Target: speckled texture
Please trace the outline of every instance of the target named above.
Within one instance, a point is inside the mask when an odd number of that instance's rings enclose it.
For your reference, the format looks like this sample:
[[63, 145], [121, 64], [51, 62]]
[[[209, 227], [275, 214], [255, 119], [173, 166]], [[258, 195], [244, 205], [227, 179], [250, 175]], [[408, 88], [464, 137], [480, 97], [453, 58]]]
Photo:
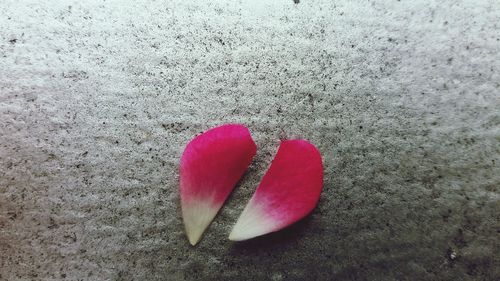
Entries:
[[[500, 276], [499, 256], [500, 116], [500, 1], [487, 1], [345, 1], [234, 1], [26, 1], [2, 0], [0, 10], [0, 280], [446, 280], [498, 280]], [[197, 247], [190, 247], [181, 223], [178, 188], [178, 161], [185, 144], [199, 132], [225, 122], [242, 122], [250, 128], [259, 148], [254, 163]], [[319, 205], [311, 216], [282, 232], [243, 243], [229, 243], [226, 235], [255, 189], [278, 146], [280, 137], [302, 137], [310, 139], [324, 155], [325, 185]]]

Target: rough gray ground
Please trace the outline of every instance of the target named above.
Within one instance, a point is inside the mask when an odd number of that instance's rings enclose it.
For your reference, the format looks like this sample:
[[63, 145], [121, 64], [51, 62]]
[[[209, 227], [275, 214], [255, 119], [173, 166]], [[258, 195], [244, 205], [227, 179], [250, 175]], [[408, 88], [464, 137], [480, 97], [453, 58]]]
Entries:
[[[499, 240], [500, 128], [500, 1], [299, 1], [195, 1], [1, 1], [0, 10], [0, 280], [496, 280], [500, 278]], [[226, 122], [239, 122], [248, 125], [259, 147], [255, 161], [198, 246], [191, 248], [184, 234], [180, 215], [177, 165], [184, 146], [197, 133]], [[312, 215], [284, 231], [239, 244], [226, 240], [229, 230], [258, 184], [282, 137], [304, 137], [316, 144], [324, 156], [325, 184], [320, 203]]]

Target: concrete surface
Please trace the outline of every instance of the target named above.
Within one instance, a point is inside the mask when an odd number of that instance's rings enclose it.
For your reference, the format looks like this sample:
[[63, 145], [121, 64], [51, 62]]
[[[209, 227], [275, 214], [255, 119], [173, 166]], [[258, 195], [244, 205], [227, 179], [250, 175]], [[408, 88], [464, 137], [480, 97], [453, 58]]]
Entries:
[[[89, 1], [1, 1], [0, 10], [0, 280], [499, 280], [500, 92], [500, 1], [307, 1]], [[260, 149], [251, 168], [197, 247], [189, 246], [180, 218], [177, 165], [184, 146], [194, 135], [226, 121], [248, 124]], [[325, 183], [320, 205], [309, 218], [281, 232], [243, 243], [231, 243], [225, 238], [264, 173], [281, 138], [307, 137], [324, 153]]]

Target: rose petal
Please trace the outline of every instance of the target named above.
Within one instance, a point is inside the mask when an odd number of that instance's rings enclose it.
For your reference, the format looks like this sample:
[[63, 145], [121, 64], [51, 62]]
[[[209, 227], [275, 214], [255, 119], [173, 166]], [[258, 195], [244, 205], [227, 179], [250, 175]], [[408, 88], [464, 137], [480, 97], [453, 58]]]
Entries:
[[236, 124], [228, 124], [208, 130], [190, 141], [183, 152], [180, 165], [180, 189], [182, 213], [187, 235], [191, 244], [195, 245], [200, 239], [203, 233], [215, 216], [232, 190], [249, 166], [256, 151], [256, 146], [247, 127]]
[[272, 163], [253, 196], [240, 216], [229, 237], [230, 240], [239, 241], [248, 239], [279, 230], [290, 225], [304, 217], [313, 210], [319, 199], [323, 184], [323, 168], [321, 155], [314, 145], [304, 140], [287, 140], [282, 142]]

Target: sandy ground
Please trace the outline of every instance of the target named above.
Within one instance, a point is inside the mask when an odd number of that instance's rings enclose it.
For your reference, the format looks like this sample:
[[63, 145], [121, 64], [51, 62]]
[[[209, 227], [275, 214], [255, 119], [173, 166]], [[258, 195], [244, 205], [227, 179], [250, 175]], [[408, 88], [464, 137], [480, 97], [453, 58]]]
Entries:
[[[0, 280], [500, 280], [499, 236], [500, 132], [500, 1], [487, 1], [307, 1], [112, 1], [5, 1], [0, 1]], [[246, 123], [260, 148], [254, 162], [198, 246], [191, 248], [185, 236], [180, 215], [177, 166], [185, 144], [194, 136], [210, 127], [229, 122]], [[320, 203], [309, 217], [284, 231], [239, 244], [227, 240], [228, 233], [269, 164], [281, 138], [307, 138], [322, 151], [325, 167], [325, 184]]]

